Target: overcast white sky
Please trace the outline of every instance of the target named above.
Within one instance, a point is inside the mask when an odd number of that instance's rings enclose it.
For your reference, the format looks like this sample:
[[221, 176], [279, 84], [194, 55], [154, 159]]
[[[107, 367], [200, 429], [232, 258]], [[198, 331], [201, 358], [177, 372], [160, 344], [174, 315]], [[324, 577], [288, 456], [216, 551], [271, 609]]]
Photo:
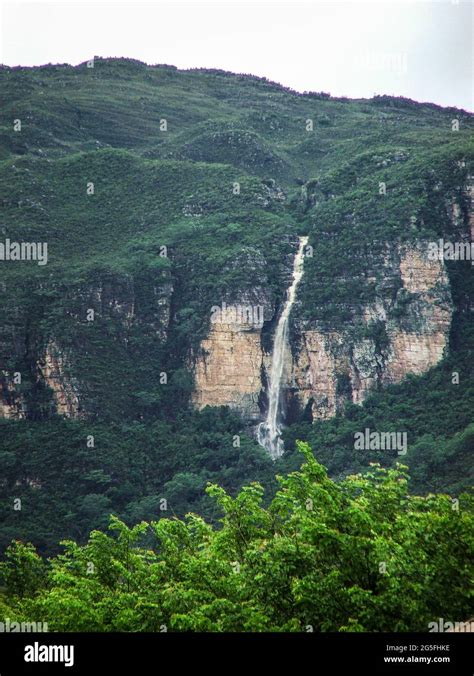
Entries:
[[125, 56], [151, 63], [169, 63], [181, 68], [209, 67], [264, 76], [300, 91], [311, 90], [352, 97], [372, 97], [374, 93], [402, 95], [420, 101], [428, 101], [473, 110], [473, 6], [472, 0], [400, 0], [367, 2], [342, 0], [298, 2], [276, 1], [247, 2], [242, 0], [151, 2], [40, 2], [17, 2], [2, 2], [0, 62], [9, 65], [38, 65], [50, 62], [76, 64], [97, 56]]

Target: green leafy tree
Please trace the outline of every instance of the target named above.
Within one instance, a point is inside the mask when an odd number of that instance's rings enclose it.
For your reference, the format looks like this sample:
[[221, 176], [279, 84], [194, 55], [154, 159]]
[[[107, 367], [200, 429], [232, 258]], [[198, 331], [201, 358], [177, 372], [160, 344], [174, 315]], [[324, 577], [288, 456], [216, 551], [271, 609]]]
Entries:
[[32, 544], [19, 541], [15, 541], [7, 548], [4, 561], [0, 563], [0, 576], [8, 596], [19, 597], [32, 596], [44, 585], [46, 576], [46, 565], [43, 560], [38, 554]]
[[[358, 474], [334, 483], [306, 444], [297, 444], [306, 459], [300, 470], [278, 478], [280, 487], [269, 506], [264, 506], [264, 489], [257, 483], [244, 487], [235, 498], [215, 484], [206, 489], [224, 513], [217, 528], [190, 513], [184, 519], [164, 518], [130, 528], [113, 516], [107, 534], [95, 530], [84, 547], [70, 541], [63, 543], [66, 551], [52, 560], [47, 582], [40, 592], [23, 598], [19, 607], [25, 617], [43, 616], [54, 630], [117, 631], [423, 631], [437, 616], [460, 621], [471, 615], [474, 536], [473, 496], [463, 495], [456, 501], [445, 495], [409, 496], [406, 467], [385, 469], [375, 463], [365, 475]], [[9, 566], [21, 566], [25, 557], [16, 557]]]

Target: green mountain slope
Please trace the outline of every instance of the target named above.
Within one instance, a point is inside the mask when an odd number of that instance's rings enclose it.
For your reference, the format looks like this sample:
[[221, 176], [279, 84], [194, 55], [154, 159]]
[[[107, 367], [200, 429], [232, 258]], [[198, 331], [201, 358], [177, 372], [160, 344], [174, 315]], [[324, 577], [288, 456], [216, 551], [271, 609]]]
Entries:
[[[376, 296], [368, 271], [372, 260], [387, 243], [465, 237], [470, 217], [466, 186], [473, 171], [473, 116], [463, 111], [389, 97], [358, 101], [332, 98], [323, 93], [299, 94], [264, 79], [215, 71], [180, 71], [170, 66], [151, 67], [128, 59], [96, 59], [93, 67], [0, 68], [0, 188], [3, 240], [48, 242], [48, 264], [1, 262], [2, 302], [0, 353], [3, 398], [11, 411], [26, 411], [24, 419], [0, 419], [1, 547], [15, 537], [29, 539], [48, 552], [62, 536], [84, 539], [92, 528], [106, 525], [110, 511], [131, 523], [155, 517], [163, 497], [171, 513], [181, 515], [190, 509], [215, 519], [217, 510], [203, 491], [208, 480], [217, 482], [233, 493], [245, 482], [259, 479], [272, 492], [275, 473], [300, 466], [295, 439], [309, 439], [319, 460], [337, 477], [363, 468], [372, 460], [392, 465], [394, 455], [379, 453], [362, 460], [353, 454], [353, 431], [377, 425], [410, 431], [410, 451], [404, 460], [411, 468], [413, 490], [461, 490], [472, 484], [472, 330], [470, 319], [472, 276], [470, 262], [447, 264], [455, 310], [447, 359], [426, 374], [375, 392], [362, 407], [349, 406], [346, 414], [310, 425], [300, 411], [285, 432], [287, 453], [275, 466], [256, 443], [245, 421], [226, 410], [193, 411], [189, 398], [194, 386], [189, 357], [209, 331], [211, 308], [238, 292], [247, 298], [262, 288], [277, 309], [284, 298], [296, 236], [307, 233], [315, 254], [307, 260], [292, 329], [300, 322], [322, 322], [328, 331], [351, 322], [359, 332], [358, 307]], [[57, 360], [70, 390], [70, 400], [59, 411], [48, 376]], [[455, 225], [445, 208], [453, 200], [460, 204], [461, 217]], [[452, 371], [460, 372], [459, 385], [452, 385]], [[14, 499], [22, 499], [22, 511], [12, 509]], [[21, 373], [21, 383], [12, 385], [14, 373]], [[75, 409], [71, 420], [63, 418], [69, 407]], [[386, 184], [387, 194], [380, 196], [379, 184]]]

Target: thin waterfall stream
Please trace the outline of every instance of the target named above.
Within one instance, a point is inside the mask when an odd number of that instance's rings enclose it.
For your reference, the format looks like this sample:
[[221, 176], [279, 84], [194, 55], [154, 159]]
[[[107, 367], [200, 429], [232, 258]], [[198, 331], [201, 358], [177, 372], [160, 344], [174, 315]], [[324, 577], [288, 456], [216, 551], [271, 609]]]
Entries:
[[272, 458], [275, 459], [283, 455], [284, 447], [281, 435], [283, 421], [281, 407], [281, 394], [285, 352], [287, 347], [289, 318], [296, 295], [297, 288], [303, 274], [304, 260], [304, 248], [308, 241], [308, 237], [300, 237], [298, 250], [294, 260], [292, 282], [287, 293], [287, 298], [281, 315], [279, 319], [274, 339], [272, 362], [270, 372], [268, 392], [268, 408], [266, 420], [259, 424], [257, 432], [258, 443], [265, 448]]

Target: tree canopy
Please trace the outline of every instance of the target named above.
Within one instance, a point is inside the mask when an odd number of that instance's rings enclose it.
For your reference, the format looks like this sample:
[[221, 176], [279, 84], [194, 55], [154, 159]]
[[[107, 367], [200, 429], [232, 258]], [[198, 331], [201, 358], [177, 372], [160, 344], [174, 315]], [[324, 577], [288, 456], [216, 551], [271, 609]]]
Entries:
[[297, 442], [306, 459], [300, 470], [278, 478], [279, 488], [268, 507], [264, 507], [262, 486], [256, 482], [244, 487], [234, 499], [215, 483], [208, 486], [207, 493], [218, 503], [224, 515], [216, 526], [194, 514], [140, 523], [131, 528], [112, 515], [107, 533], [94, 530], [84, 546], [69, 540], [63, 542], [64, 552], [46, 562], [35, 553], [31, 546], [13, 542], [0, 569], [5, 591], [0, 611], [12, 619], [48, 622], [49, 631], [427, 631], [428, 624], [439, 617], [457, 621], [472, 614], [474, 522], [473, 495], [463, 494], [457, 500], [443, 494], [420, 497], [408, 494], [408, 476], [403, 464], [387, 470], [375, 463], [367, 473], [354, 475], [338, 482], [331, 480], [306, 443]]

